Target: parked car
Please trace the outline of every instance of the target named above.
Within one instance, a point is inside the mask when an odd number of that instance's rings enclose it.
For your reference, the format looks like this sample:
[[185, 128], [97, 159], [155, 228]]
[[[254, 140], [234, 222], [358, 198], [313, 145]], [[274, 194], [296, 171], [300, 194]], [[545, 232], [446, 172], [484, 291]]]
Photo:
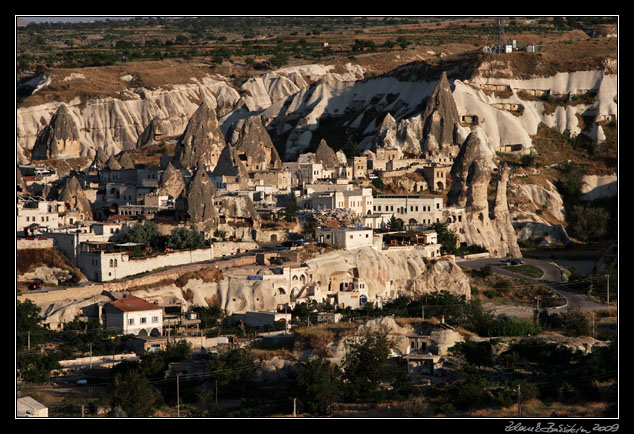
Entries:
[[498, 264], [503, 266], [507, 266], [512, 265], [511, 260], [507, 259], [503, 259], [499, 260]]
[[510, 261], [511, 265], [519, 265], [524, 264], [524, 261], [520, 259], [511, 259]]

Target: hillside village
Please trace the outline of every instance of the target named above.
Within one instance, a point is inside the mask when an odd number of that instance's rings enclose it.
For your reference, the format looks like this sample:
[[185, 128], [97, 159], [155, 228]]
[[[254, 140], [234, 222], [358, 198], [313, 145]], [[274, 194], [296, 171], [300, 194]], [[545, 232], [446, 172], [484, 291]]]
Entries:
[[[567, 72], [535, 79], [484, 78], [485, 66], [468, 80], [446, 69], [433, 80], [416, 81], [407, 67], [394, 73], [411, 77], [364, 77], [360, 67], [349, 64], [342, 73], [315, 64], [271, 72], [247, 81], [238, 90], [216, 76], [162, 89], [132, 88], [126, 98], [53, 103], [17, 109], [16, 202], [17, 302], [38, 305], [44, 329], [62, 333], [82, 321], [125, 338], [125, 352], [101, 358], [94, 356], [62, 360], [58, 371], [73, 374], [92, 366], [110, 367], [140, 360], [153, 352], [168, 351], [175, 342], [185, 342], [197, 352], [222, 352], [222, 348], [287, 348], [293, 338], [300, 358], [314, 359], [321, 352], [334, 364], [347, 360], [345, 338], [311, 346], [304, 325], [341, 326], [345, 336], [363, 336], [369, 330], [384, 330], [391, 337], [390, 356], [397, 358], [415, 384], [424, 385], [453, 378], [456, 356], [450, 348], [488, 341], [490, 335], [465, 333], [459, 316], [430, 305], [425, 322], [406, 324], [389, 315], [370, 318], [369, 312], [390, 311], [396, 303], [444, 296], [464, 304], [473, 301], [476, 271], [463, 263], [474, 260], [512, 260], [521, 265], [524, 246], [563, 249], [573, 241], [567, 230], [564, 200], [544, 171], [525, 163], [541, 157], [537, 132], [546, 127], [599, 144], [606, 142], [617, 120], [616, 65], [607, 60], [604, 70]], [[608, 167], [584, 176], [582, 192], [587, 200], [616, 196], [616, 171]], [[258, 376], [272, 380], [298, 369], [295, 362], [275, 356], [275, 363], [261, 365]], [[209, 372], [191, 360], [174, 360], [165, 376]], [[609, 346], [607, 341], [590, 338], [586, 343], [567, 341], [566, 346], [587, 353]], [[330, 125], [337, 125], [339, 136], [355, 136], [355, 141], [341, 142], [322, 133]], [[211, 309], [223, 314], [210, 326], [204, 316]], [[594, 311], [611, 308], [608, 301], [592, 299]], [[513, 55], [518, 48], [511, 39], [500, 55]], [[557, 100], [583, 97], [581, 104], [558, 104]], [[534, 45], [527, 45], [519, 55], [537, 55]], [[549, 114], [544, 106], [549, 98], [558, 106]], [[415, 314], [425, 319], [424, 303]]]

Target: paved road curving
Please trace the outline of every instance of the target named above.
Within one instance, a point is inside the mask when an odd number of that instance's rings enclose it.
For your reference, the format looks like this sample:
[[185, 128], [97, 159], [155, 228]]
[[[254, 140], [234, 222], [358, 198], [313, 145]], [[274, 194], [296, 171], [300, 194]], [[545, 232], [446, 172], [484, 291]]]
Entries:
[[456, 263], [462, 267], [474, 269], [478, 269], [486, 265], [490, 265], [493, 273], [511, 277], [525, 279], [529, 281], [536, 282], [548, 287], [558, 294], [565, 298], [567, 302], [565, 306], [560, 308], [549, 308], [550, 312], [558, 311], [573, 310], [595, 311], [608, 308], [608, 305], [592, 301], [585, 295], [566, 286], [561, 284], [563, 282], [561, 270], [556, 266], [549, 262], [544, 260], [528, 258], [522, 258], [523, 262], [540, 268], [545, 274], [540, 278], [533, 278], [517, 273], [512, 272], [513, 266], [508, 267], [499, 265], [499, 258], [481, 258], [477, 259], [467, 260], [456, 259]]

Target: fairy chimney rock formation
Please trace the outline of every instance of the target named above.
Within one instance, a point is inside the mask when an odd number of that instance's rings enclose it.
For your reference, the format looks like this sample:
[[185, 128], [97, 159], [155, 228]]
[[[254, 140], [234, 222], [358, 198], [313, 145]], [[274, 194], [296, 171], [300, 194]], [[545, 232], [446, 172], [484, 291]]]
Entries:
[[315, 153], [315, 156], [318, 162], [322, 164], [324, 168], [329, 169], [333, 169], [339, 166], [339, 161], [334, 151], [327, 143], [324, 139], [322, 139]]
[[182, 176], [181, 172], [179, 170], [175, 169], [173, 165], [169, 162], [166, 168], [162, 173], [160, 177], [159, 184], [159, 191], [162, 193], [172, 197], [173, 198], [178, 198], [185, 187], [185, 183]]
[[453, 206], [464, 207], [467, 202], [468, 178], [473, 169], [471, 167], [475, 160], [488, 161], [482, 150], [483, 146], [482, 137], [475, 129], [467, 138], [461, 147], [459, 152], [454, 161], [451, 171], [452, 183], [447, 196], [447, 206]]
[[223, 149], [218, 159], [215, 167], [212, 173], [213, 178], [222, 176], [227, 177], [237, 177], [241, 184], [247, 183], [249, 178], [247, 168], [237, 154], [235, 148], [228, 144]]
[[122, 169], [135, 169], [135, 165], [133, 161], [128, 152], [122, 152], [118, 159], [118, 162]]
[[122, 166], [114, 155], [113, 155], [107, 160], [106, 164], [106, 168], [112, 170], [121, 170]]
[[83, 215], [83, 220], [92, 220], [93, 216], [90, 203], [76, 177], [73, 176], [65, 185], [61, 193], [59, 200], [65, 202], [71, 210], [79, 210]]
[[39, 133], [34, 145], [32, 152], [32, 160], [38, 160], [60, 158], [79, 157], [81, 152], [81, 148], [79, 132], [78, 128], [66, 105], [62, 104], [59, 108], [46, 127]]
[[139, 136], [136, 143], [136, 148], [141, 148], [141, 147], [153, 144], [160, 140], [165, 136], [169, 135], [169, 124], [162, 120], [157, 116], [155, 116], [144, 130]]
[[214, 205], [215, 189], [213, 184], [206, 171], [203, 167], [198, 167], [185, 189], [181, 192], [176, 205], [178, 214], [183, 216], [198, 229], [208, 231], [218, 226], [218, 215]]
[[465, 218], [461, 221], [453, 223], [456, 231], [461, 242], [465, 242], [469, 245], [480, 245], [487, 249], [493, 257], [504, 257], [508, 255], [515, 257], [522, 257], [508, 209], [507, 198], [508, 169], [505, 165], [498, 169], [496, 184], [496, 195], [493, 210], [489, 210], [488, 191], [492, 175], [493, 168], [482, 147], [480, 135], [475, 130], [467, 138], [454, 162], [451, 172], [452, 184], [447, 197], [447, 207], [465, 207]]
[[424, 136], [433, 135], [440, 147], [445, 148], [454, 144], [454, 124], [461, 122], [457, 108], [446, 73], [443, 71], [441, 76], [429, 99], [428, 100], [422, 114], [422, 118], [424, 121], [424, 127], [423, 132]]
[[191, 117], [184, 132], [177, 141], [175, 156], [175, 167], [193, 170], [200, 162], [208, 169], [214, 168], [222, 151], [226, 144], [224, 136], [220, 129], [215, 110], [204, 100]]
[[234, 146], [236, 153], [244, 162], [245, 166], [250, 173], [275, 169], [281, 169], [282, 162], [276, 149], [268, 133], [262, 123], [260, 116], [254, 116], [239, 121], [236, 126], [231, 137], [230, 144]]

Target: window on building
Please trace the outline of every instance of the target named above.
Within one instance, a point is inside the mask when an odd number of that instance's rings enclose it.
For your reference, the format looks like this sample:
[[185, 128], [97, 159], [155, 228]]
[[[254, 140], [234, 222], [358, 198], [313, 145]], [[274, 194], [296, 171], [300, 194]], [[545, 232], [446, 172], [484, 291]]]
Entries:
[[133, 318], [129, 318], [128, 320], [128, 324], [130, 325], [134, 325], [135, 323], [135, 319]]
[[147, 318], [143, 317], [141, 319], [141, 323], [143, 324], [147, 323]]
[[159, 319], [159, 317], [157, 316], [153, 316], [152, 318], [152, 322], [154, 323], [158, 323]]

